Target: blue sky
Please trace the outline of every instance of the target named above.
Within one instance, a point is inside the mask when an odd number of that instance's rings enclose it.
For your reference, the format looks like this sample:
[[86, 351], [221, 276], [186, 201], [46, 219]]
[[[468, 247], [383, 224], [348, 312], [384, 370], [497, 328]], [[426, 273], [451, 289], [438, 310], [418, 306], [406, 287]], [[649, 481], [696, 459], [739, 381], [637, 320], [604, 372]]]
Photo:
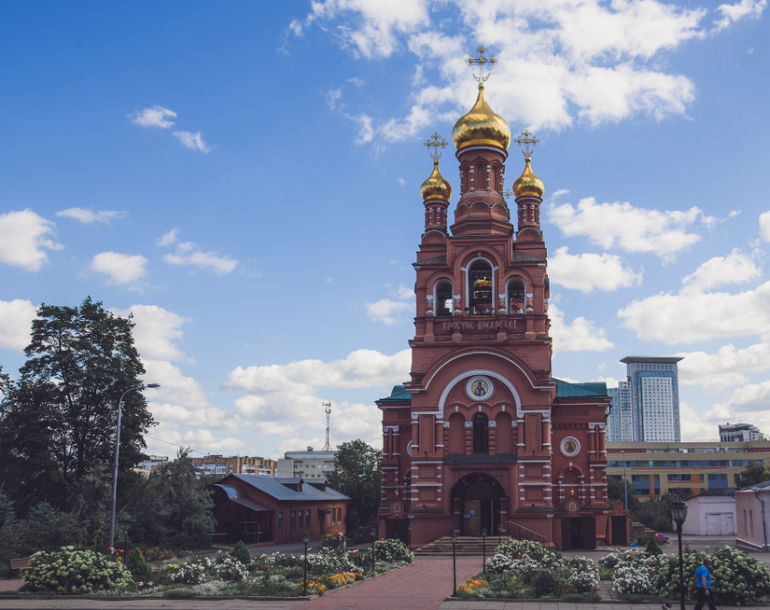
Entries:
[[[475, 100], [475, 82], [463, 59], [483, 43], [500, 59], [486, 88], [491, 106], [508, 121], [514, 134], [530, 127], [541, 138], [532, 165], [546, 187], [542, 218], [551, 278], [555, 377], [579, 381], [623, 379], [625, 355], [680, 355], [684, 439], [716, 438], [718, 422], [751, 421], [770, 433], [770, 283], [767, 279], [770, 208], [766, 193], [770, 49], [765, 0], [718, 2], [477, 0], [472, 2], [325, 0], [316, 2], [2, 3], [0, 22], [0, 362], [8, 373], [19, 370], [34, 310], [41, 303], [76, 305], [89, 295], [117, 313], [135, 313], [137, 343], [148, 370], [147, 380], [164, 386], [147, 396], [158, 423], [148, 437], [149, 452], [173, 454], [177, 444], [202, 452], [277, 456], [286, 450], [323, 445], [323, 400], [332, 400], [332, 443], [359, 438], [380, 443], [380, 414], [372, 402], [408, 378], [415, 257], [424, 219], [419, 187], [433, 167], [422, 142], [436, 130], [449, 140], [452, 126]], [[443, 155], [441, 171], [459, 191], [453, 149]], [[523, 170], [523, 158], [512, 148], [508, 163], [509, 178]]]

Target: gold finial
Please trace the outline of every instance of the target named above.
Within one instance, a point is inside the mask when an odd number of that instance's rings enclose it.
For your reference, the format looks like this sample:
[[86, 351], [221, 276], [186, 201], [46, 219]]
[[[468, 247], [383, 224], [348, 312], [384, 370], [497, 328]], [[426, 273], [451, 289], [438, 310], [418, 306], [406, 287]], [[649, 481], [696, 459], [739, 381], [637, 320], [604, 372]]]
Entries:
[[489, 78], [489, 74], [484, 74], [486, 64], [493, 65], [498, 61], [495, 56], [485, 57], [484, 54], [488, 51], [482, 44], [477, 50], [480, 56], [475, 58], [470, 56], [466, 58], [466, 61], [470, 66], [479, 65], [480, 74], [478, 77], [474, 72], [474, 77], [479, 83], [483, 83]]
[[523, 146], [522, 152], [525, 158], [531, 158], [534, 151], [534, 146], [538, 144], [541, 141], [535, 137], [533, 133], [526, 129], [525, 129], [519, 137], [514, 140], [518, 145]]
[[502, 192], [501, 191], [501, 195], [507, 199], [509, 199], [513, 194], [510, 190], [506, 190]]
[[429, 154], [434, 161], [438, 161], [441, 157], [442, 153], [438, 149], [447, 147], [447, 142], [436, 132], [423, 144], [429, 149]]

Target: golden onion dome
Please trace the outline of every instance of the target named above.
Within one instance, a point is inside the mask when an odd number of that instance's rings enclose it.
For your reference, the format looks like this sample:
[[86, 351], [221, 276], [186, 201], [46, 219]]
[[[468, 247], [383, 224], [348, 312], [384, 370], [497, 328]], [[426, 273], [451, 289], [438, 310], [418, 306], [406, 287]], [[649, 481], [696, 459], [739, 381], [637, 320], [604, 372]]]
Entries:
[[513, 192], [516, 198], [527, 196], [532, 196], [542, 198], [544, 191], [544, 186], [542, 181], [536, 176], [531, 167], [531, 161], [530, 157], [525, 157], [526, 166], [521, 176], [515, 182], [513, 186]]
[[466, 147], [476, 145], [491, 145], [507, 150], [511, 139], [511, 131], [506, 121], [492, 110], [486, 101], [484, 94], [484, 85], [480, 82], [478, 98], [472, 109], [458, 120], [454, 126], [452, 136], [455, 146], [458, 151]]
[[449, 201], [452, 193], [452, 188], [448, 181], [441, 175], [438, 167], [439, 163], [438, 159], [434, 159], [434, 168], [429, 178], [422, 184], [420, 189], [421, 195], [424, 201], [433, 200], [438, 200]]

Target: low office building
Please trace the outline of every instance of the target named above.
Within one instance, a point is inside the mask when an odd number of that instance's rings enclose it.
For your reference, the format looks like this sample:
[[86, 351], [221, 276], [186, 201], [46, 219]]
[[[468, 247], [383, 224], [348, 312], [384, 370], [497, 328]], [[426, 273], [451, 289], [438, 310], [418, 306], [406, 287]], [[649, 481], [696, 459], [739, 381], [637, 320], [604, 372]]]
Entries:
[[169, 456], [149, 455], [147, 460], [140, 462], [133, 470], [145, 477], [149, 477], [152, 472], [169, 463]]
[[765, 437], [756, 426], [747, 423], [731, 424], [727, 423], [726, 425], [719, 425], [719, 431], [720, 441], [725, 442], [733, 442], [746, 441], [763, 440]]
[[736, 492], [735, 496], [737, 520], [736, 546], [745, 550], [770, 551], [769, 539], [770, 531], [770, 481], [768, 481]]
[[334, 471], [334, 459], [337, 451], [315, 451], [312, 447], [308, 446], [306, 451], [286, 451], [283, 459], [278, 460], [277, 467], [277, 476], [296, 477], [300, 477], [306, 479], [326, 479], [330, 473]]
[[726, 442], [607, 442], [607, 469], [608, 479], [623, 479], [625, 463], [625, 476], [632, 484], [634, 494], [639, 498], [655, 497], [670, 493], [684, 495], [698, 495], [705, 491], [709, 493], [733, 493], [736, 487], [735, 477], [754, 461], [767, 467], [770, 463], [770, 441]]
[[250, 474], [268, 476], [276, 476], [276, 461], [259, 457], [251, 457], [239, 456], [225, 457], [221, 455], [209, 455], [209, 456], [198, 458], [192, 458], [192, 462], [196, 468], [200, 469], [202, 475], [212, 475], [225, 476], [229, 474]]
[[230, 474], [211, 487], [214, 491], [214, 515], [216, 523], [213, 542], [230, 543], [240, 540], [249, 544], [267, 545], [301, 541], [306, 532], [313, 540], [329, 534], [345, 533], [346, 506], [349, 497], [326, 486], [325, 480], [305, 481], [300, 478]]

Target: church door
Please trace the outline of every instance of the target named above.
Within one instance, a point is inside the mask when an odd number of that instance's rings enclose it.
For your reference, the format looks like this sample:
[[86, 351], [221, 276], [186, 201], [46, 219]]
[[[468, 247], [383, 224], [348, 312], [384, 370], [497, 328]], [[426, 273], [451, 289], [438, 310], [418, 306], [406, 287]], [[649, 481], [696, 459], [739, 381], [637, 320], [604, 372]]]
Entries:
[[481, 499], [465, 499], [465, 520], [465, 535], [470, 536], [480, 536], [482, 527], [481, 522]]

